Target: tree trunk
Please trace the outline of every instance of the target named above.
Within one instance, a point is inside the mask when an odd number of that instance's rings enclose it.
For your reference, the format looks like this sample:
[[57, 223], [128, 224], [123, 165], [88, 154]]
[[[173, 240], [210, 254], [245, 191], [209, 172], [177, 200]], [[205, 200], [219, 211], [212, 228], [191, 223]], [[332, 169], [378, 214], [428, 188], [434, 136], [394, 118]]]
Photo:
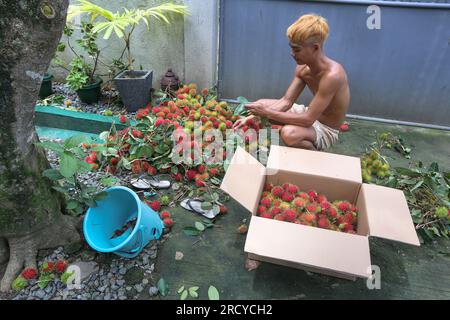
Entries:
[[42, 176], [42, 171], [49, 167], [44, 151], [33, 144], [38, 141], [34, 126], [34, 107], [42, 79], [56, 50], [66, 19], [68, 0], [32, 0], [12, 1], [0, 0], [0, 175], [0, 262], [9, 261], [0, 285], [0, 291], [8, 291], [12, 281], [24, 267], [36, 267], [36, 255], [38, 249], [55, 247], [80, 239], [71, 218], [62, 214], [62, 202], [60, 197], [51, 187], [51, 182]]

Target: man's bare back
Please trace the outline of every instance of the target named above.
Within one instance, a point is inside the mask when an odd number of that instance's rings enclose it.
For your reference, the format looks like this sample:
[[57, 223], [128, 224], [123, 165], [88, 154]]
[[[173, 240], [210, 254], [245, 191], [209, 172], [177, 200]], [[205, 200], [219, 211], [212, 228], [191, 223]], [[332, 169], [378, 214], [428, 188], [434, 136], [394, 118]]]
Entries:
[[341, 65], [331, 59], [327, 58], [327, 62], [328, 66], [317, 74], [313, 74], [307, 65], [301, 65], [296, 67], [296, 76], [303, 80], [306, 85], [315, 97], [318, 90], [320, 82], [323, 76], [331, 75], [337, 77], [340, 81], [341, 84], [331, 101], [318, 120], [322, 123], [338, 130], [340, 125], [344, 121], [346, 113], [347, 113], [350, 99], [350, 92], [346, 73]]

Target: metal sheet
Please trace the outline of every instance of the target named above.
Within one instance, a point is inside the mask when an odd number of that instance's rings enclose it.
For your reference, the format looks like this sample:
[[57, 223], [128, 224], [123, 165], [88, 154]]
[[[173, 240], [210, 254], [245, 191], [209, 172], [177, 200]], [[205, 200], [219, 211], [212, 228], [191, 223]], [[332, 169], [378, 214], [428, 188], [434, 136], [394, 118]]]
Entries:
[[[350, 114], [450, 127], [450, 9], [381, 6], [381, 30], [368, 30], [366, 23], [368, 16], [367, 5], [302, 1], [248, 0], [222, 0], [220, 22], [219, 83], [220, 98], [233, 99], [239, 96], [245, 96], [250, 100], [281, 97], [292, 79], [295, 63], [290, 56], [290, 49], [285, 35], [287, 27], [303, 14], [313, 12], [325, 16], [330, 26], [330, 34], [324, 50], [329, 57], [341, 63], [347, 71], [351, 92]], [[308, 104], [312, 97], [306, 88], [298, 102]]]

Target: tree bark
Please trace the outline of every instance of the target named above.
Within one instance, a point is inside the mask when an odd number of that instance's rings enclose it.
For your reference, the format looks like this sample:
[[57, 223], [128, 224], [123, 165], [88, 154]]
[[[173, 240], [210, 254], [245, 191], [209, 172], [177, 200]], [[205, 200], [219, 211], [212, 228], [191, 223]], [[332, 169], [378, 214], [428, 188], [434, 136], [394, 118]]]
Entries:
[[36, 267], [36, 254], [38, 249], [54, 247], [79, 240], [79, 235], [74, 226], [74, 221], [63, 214], [61, 197], [51, 187], [51, 182], [42, 176], [42, 171], [49, 167], [44, 151], [33, 144], [38, 141], [34, 126], [34, 107], [42, 79], [56, 50], [66, 19], [68, 0], [30, 0], [14, 1], [0, 0], [0, 183], [0, 262], [9, 260], [7, 268], [0, 285], [1, 292], [9, 290], [12, 281], [24, 267]]

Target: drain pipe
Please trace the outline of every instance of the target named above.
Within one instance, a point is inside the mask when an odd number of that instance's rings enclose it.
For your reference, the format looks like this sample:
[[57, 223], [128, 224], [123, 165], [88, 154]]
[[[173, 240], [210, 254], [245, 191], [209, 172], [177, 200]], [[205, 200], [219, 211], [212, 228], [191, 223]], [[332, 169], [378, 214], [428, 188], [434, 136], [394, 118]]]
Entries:
[[325, 3], [344, 4], [367, 5], [389, 6], [394, 7], [406, 7], [419, 8], [440, 9], [450, 9], [450, 3], [434, 3], [426, 2], [428, 3], [420, 2], [411, 2], [389, 1], [380, 1], [358, 0], [302, 0], [299, 2], [315, 2], [315, 3], [319, 2]]
[[[450, 127], [448, 126], [444, 126], [431, 124], [411, 122], [398, 120], [394, 120], [381, 118], [372, 117], [347, 114], [346, 117], [350, 119], [363, 120], [378, 122], [391, 124], [398, 125], [410, 126], [441, 130], [450, 131]], [[228, 103], [236, 104], [240, 104], [241, 103], [234, 99], [220, 99], [220, 101], [225, 101]]]

